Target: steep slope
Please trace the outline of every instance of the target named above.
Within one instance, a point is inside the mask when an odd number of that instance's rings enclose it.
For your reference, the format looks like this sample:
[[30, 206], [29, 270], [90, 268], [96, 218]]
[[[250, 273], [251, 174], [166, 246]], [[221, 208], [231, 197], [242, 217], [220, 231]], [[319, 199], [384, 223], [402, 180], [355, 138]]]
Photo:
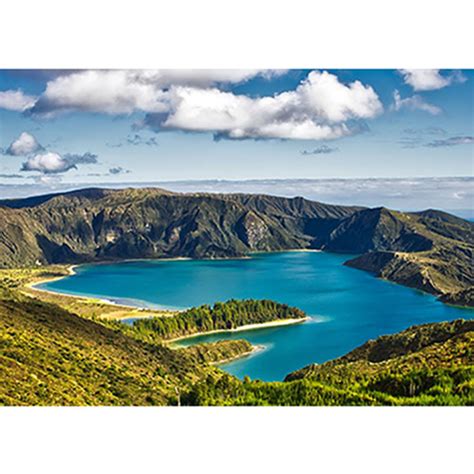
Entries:
[[53, 263], [62, 263], [121, 258], [148, 258], [168, 256], [186, 256], [198, 258], [242, 256], [253, 250], [274, 250], [309, 247], [313, 241], [318, 222], [343, 218], [360, 209], [309, 202], [301, 198], [291, 199], [266, 196], [192, 194], [174, 194], [155, 189], [131, 189], [115, 191], [93, 189], [45, 197], [37, 197], [26, 200], [0, 202], [5, 207], [0, 207], [0, 265], [6, 267]]
[[412, 225], [414, 218], [408, 214], [389, 210], [385, 208], [374, 208], [360, 211], [345, 219], [330, 233], [322, 244], [326, 250], [347, 253], [363, 253], [376, 250], [381, 251], [386, 250], [411, 252], [424, 251], [432, 248], [433, 240]]
[[147, 344], [90, 320], [82, 318], [51, 304], [43, 303], [13, 293], [9, 295], [4, 293], [0, 299], [0, 405], [161, 405], [171, 403], [176, 395], [175, 389], [197, 381], [207, 370], [185, 351], [174, 351], [164, 346]]
[[221, 258], [243, 256], [253, 251], [268, 251], [309, 248], [363, 255], [346, 263], [350, 266], [372, 272], [380, 277], [435, 294], [454, 304], [472, 304], [472, 299], [454, 296], [474, 286], [473, 264], [474, 224], [441, 211], [429, 210], [417, 213], [404, 213], [382, 208], [369, 209], [330, 205], [309, 201], [299, 197], [291, 199], [264, 195], [226, 194], [179, 194], [153, 188], [114, 190], [89, 189], [56, 195], [38, 196], [27, 199], [0, 201], [0, 266], [5, 268], [34, 266], [55, 263], [69, 263], [134, 258], [181, 257], [204, 258]]
[[[474, 285], [473, 263], [474, 239], [474, 226], [469, 222], [443, 212], [430, 210], [418, 213], [401, 213], [384, 209], [372, 209], [361, 211], [346, 219], [342, 223], [330, 236], [325, 246], [327, 250], [340, 251], [353, 241], [354, 247], [364, 254], [345, 263], [349, 266], [372, 272], [378, 276], [401, 284], [443, 296], [452, 294], [443, 300], [454, 303], [465, 302], [472, 305], [469, 299], [456, 298], [454, 294], [462, 290], [467, 290]], [[370, 231], [364, 233], [364, 227]], [[348, 226], [349, 220], [353, 225]]]

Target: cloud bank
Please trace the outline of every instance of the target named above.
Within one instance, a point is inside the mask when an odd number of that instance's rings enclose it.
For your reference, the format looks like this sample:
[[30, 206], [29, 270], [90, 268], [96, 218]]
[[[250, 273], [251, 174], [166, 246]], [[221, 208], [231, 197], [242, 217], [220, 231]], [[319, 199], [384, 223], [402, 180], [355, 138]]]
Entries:
[[[430, 208], [442, 209], [448, 211], [458, 210], [457, 214], [468, 217], [474, 217], [473, 205], [474, 199], [474, 177], [458, 177], [442, 178], [410, 178], [386, 179], [382, 178], [364, 179], [297, 179], [293, 180], [277, 179], [234, 181], [219, 180], [160, 182], [121, 182], [95, 183], [94, 186], [113, 188], [138, 187], [136, 188], [154, 186], [178, 192], [216, 192], [263, 193], [289, 197], [302, 196], [308, 199], [335, 204], [350, 205], [359, 205], [372, 207], [385, 206], [393, 209], [408, 210], [420, 210]], [[91, 187], [91, 183], [60, 183], [55, 180], [56, 175], [42, 175], [40, 183], [23, 185], [0, 184], [0, 195], [4, 198], [23, 197], [55, 191], [64, 191], [86, 187]]]
[[93, 112], [115, 115], [131, 114], [135, 112], [144, 112], [146, 116], [139, 126], [155, 130], [181, 130], [193, 132], [210, 132], [222, 137], [234, 139], [250, 138], [257, 139], [332, 139], [358, 133], [365, 128], [360, 122], [377, 117], [383, 112], [382, 103], [373, 88], [358, 81], [347, 84], [340, 82], [337, 76], [328, 72], [312, 71], [295, 89], [270, 96], [252, 97], [227, 91], [224, 86], [243, 82], [258, 76], [269, 78], [286, 71], [262, 70], [145, 70], [139, 71], [117, 70], [86, 70], [58, 76], [48, 81], [45, 90], [37, 100], [24, 101], [18, 109], [32, 116], [48, 118], [69, 112]]

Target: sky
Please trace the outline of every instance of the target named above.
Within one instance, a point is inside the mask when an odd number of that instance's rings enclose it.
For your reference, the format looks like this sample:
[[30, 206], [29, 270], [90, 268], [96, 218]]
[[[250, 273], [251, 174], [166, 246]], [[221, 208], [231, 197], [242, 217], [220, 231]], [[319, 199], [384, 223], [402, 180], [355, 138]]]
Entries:
[[[380, 193], [372, 200], [383, 200], [383, 189], [414, 195], [408, 207], [415, 207], [421, 193], [400, 183], [409, 183], [411, 178], [464, 178], [457, 180], [444, 180], [451, 186], [442, 197], [453, 200], [449, 209], [472, 209], [472, 193], [468, 190], [474, 170], [474, 70], [335, 70], [317, 69], [295, 70], [169, 70], [0, 70], [0, 193], [3, 197], [41, 190], [79, 186], [204, 180], [222, 190], [222, 183], [262, 180], [262, 187], [269, 191], [268, 180], [307, 180], [301, 189], [313, 198], [318, 198], [317, 187], [308, 188], [308, 180], [327, 180], [325, 190], [336, 185], [340, 194], [349, 188], [348, 179], [370, 191], [377, 184]], [[290, 184], [280, 193], [298, 192], [298, 185]], [[441, 199], [429, 184], [434, 204]], [[428, 181], [418, 180], [416, 186], [425, 186]]]

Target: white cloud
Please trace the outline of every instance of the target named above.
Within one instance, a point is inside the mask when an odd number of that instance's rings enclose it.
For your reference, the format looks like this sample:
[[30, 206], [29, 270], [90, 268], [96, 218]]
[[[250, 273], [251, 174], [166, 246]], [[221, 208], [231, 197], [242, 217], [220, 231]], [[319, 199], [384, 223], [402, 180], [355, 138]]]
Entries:
[[156, 112], [164, 112], [168, 110], [167, 99], [167, 91], [170, 87], [178, 85], [198, 87], [208, 87], [217, 83], [240, 83], [258, 75], [269, 77], [283, 73], [280, 71], [252, 70], [227, 70], [223, 69], [207, 70], [86, 70], [58, 77], [48, 82], [45, 91], [31, 110], [32, 114], [45, 115], [54, 115], [59, 112], [76, 110], [112, 114], [129, 114], [135, 111]]
[[231, 138], [277, 138], [300, 139], [330, 139], [352, 134], [355, 129], [345, 122], [355, 119], [373, 118], [383, 112], [383, 107], [375, 91], [370, 87], [356, 81], [348, 85], [341, 83], [335, 75], [324, 72], [313, 71], [294, 91], [284, 92], [271, 97], [253, 98], [222, 91], [218, 89], [198, 89], [190, 87], [175, 87], [170, 90], [170, 112], [168, 116], [157, 116], [155, 124], [151, 115], [145, 123], [150, 125], [194, 131], [210, 131], [226, 135]]
[[392, 110], [398, 111], [404, 108], [412, 110], [421, 110], [429, 113], [433, 115], [437, 115], [441, 113], [442, 109], [434, 105], [427, 102], [421, 97], [419, 95], [415, 95], [402, 99], [398, 90], [395, 90], [393, 95], [394, 101], [391, 107]]
[[455, 82], [465, 82], [466, 79], [461, 72], [456, 71], [448, 76], [441, 75], [439, 69], [403, 69], [399, 70], [403, 77], [406, 84], [412, 86], [415, 91], [420, 91], [435, 90], [443, 88]]
[[7, 110], [23, 112], [25, 110], [31, 108], [34, 104], [37, 98], [25, 94], [19, 90], [8, 90], [6, 91], [0, 91], [0, 107]]
[[70, 154], [61, 155], [54, 152], [45, 152], [47, 153], [37, 154], [28, 158], [26, 162], [24, 162], [21, 171], [38, 171], [45, 174], [53, 174], [65, 172], [71, 169], [76, 169], [78, 164], [92, 164], [97, 163], [97, 155], [86, 153], [82, 155]]
[[153, 82], [137, 73], [119, 70], [109, 71], [96, 71], [90, 70], [59, 77], [47, 83], [46, 89], [32, 109], [31, 113], [41, 115], [54, 115], [59, 112], [70, 111], [100, 112], [110, 114], [129, 114], [137, 110], [152, 112], [162, 112], [166, 110], [165, 98], [166, 93], [155, 86]]
[[261, 76], [268, 79], [283, 74], [286, 70], [243, 69], [165, 69], [163, 70], [151, 70], [135, 71], [134, 74], [139, 75], [144, 80], [154, 83], [157, 87], [166, 88], [175, 85], [198, 87], [205, 88], [220, 83], [224, 84], [226, 83], [235, 84], [247, 81], [257, 76]]
[[22, 132], [18, 138], [10, 144], [9, 148], [6, 150], [6, 154], [14, 156], [23, 156], [31, 154], [43, 149], [43, 148], [38, 142], [35, 137], [27, 132]]
[[358, 120], [372, 118], [383, 112], [383, 107], [375, 91], [369, 86], [356, 81], [346, 85], [340, 82], [336, 75], [325, 72], [313, 71], [295, 89], [272, 96], [255, 98], [224, 91], [215, 85], [244, 82], [255, 76], [272, 77], [285, 71], [261, 70], [217, 70], [96, 70], [82, 71], [58, 77], [48, 82], [45, 91], [30, 110], [33, 115], [53, 116], [60, 112], [74, 111], [97, 112], [111, 114], [128, 114], [138, 111], [147, 112], [144, 124], [154, 129], [163, 128], [196, 131], [210, 131], [220, 136], [236, 138], [332, 139], [352, 134], [362, 130], [360, 124], [350, 123]]

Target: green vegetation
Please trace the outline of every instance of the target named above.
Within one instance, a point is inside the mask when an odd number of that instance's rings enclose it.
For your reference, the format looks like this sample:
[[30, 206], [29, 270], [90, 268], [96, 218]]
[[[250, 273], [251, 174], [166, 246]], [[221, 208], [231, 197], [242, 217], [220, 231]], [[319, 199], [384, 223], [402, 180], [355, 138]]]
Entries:
[[40, 302], [24, 296], [17, 294], [9, 298], [0, 299], [0, 405], [163, 405], [176, 403], [176, 391], [184, 388], [215, 369], [198, 362], [196, 358], [184, 351], [176, 351], [162, 345], [146, 343], [93, 321], [70, 313], [52, 304]]
[[18, 291], [24, 294], [48, 303], [56, 304], [66, 310], [83, 317], [91, 319], [104, 319], [117, 320], [123, 318], [135, 318], [169, 316], [173, 315], [177, 312], [164, 310], [153, 310], [137, 308], [107, 303], [99, 299], [64, 295], [57, 293], [53, 293], [37, 290], [29, 285], [45, 280], [70, 275], [70, 267], [63, 265], [50, 265], [52, 266], [27, 269], [0, 269], [0, 298], [3, 293], [9, 294], [13, 291]]
[[455, 321], [451, 323], [439, 323], [413, 327], [398, 334], [382, 337], [367, 343], [341, 358], [321, 365], [312, 365], [290, 374], [284, 382], [268, 383], [246, 379], [242, 382], [230, 376], [216, 373], [197, 383], [183, 398], [184, 403], [192, 405], [403, 405], [474, 405], [474, 321]]
[[199, 344], [180, 349], [200, 362], [206, 362], [214, 364], [220, 363], [250, 354], [254, 349], [252, 345], [246, 340], [224, 340], [211, 343], [207, 343]]
[[[223, 341], [184, 348], [173, 349], [160, 341], [164, 334], [175, 334], [177, 330], [193, 331], [205, 321], [214, 326], [260, 322], [279, 314], [281, 318], [305, 316], [299, 310], [267, 301], [232, 301], [193, 309], [181, 315], [140, 321], [136, 326], [128, 326], [113, 320], [81, 317], [52, 303], [32, 298], [18, 291], [14, 278], [10, 277], [0, 293], [0, 405], [174, 405], [178, 404], [201, 405], [474, 405], [473, 361], [474, 321], [462, 321], [416, 326], [396, 335], [382, 337], [368, 342], [340, 359], [304, 368], [289, 375], [285, 382], [266, 383], [247, 379], [239, 381], [211, 364], [250, 353], [253, 347], [246, 341]], [[182, 322], [169, 326], [161, 322], [176, 319]], [[165, 331], [158, 335], [154, 327], [157, 319], [159, 331]]]
[[[335, 240], [329, 249], [342, 251], [352, 239], [359, 251], [368, 252], [345, 263], [350, 266], [375, 273], [379, 277], [440, 296], [442, 301], [462, 306], [473, 306], [472, 289], [474, 285], [474, 275], [472, 269], [474, 250], [474, 224], [443, 212], [430, 210], [418, 213], [401, 213], [382, 208], [363, 211], [350, 218], [352, 223], [348, 230]], [[335, 242], [342, 246], [333, 246]]]
[[474, 286], [472, 263], [474, 251], [474, 224], [443, 212], [432, 210], [415, 213], [404, 213], [381, 208], [372, 209], [329, 205], [298, 198], [291, 199], [261, 195], [229, 194], [175, 194], [159, 188], [118, 190], [88, 189], [54, 195], [38, 196], [25, 199], [0, 201], [0, 268], [35, 267], [46, 265], [135, 258], [181, 257], [204, 258], [220, 258], [240, 256], [256, 251], [314, 248], [363, 255], [347, 263], [351, 266], [370, 271], [383, 278], [435, 294], [451, 304], [472, 305], [474, 300], [463, 292]]
[[[181, 348], [173, 348], [166, 344], [166, 339], [213, 330], [227, 330], [243, 325], [277, 320], [305, 318], [305, 313], [295, 308], [270, 301], [236, 300], [193, 308], [181, 313], [154, 314], [154, 318], [140, 319], [132, 326], [123, 324], [112, 318], [126, 315], [141, 316], [139, 310], [105, 304], [99, 301], [45, 293], [30, 289], [25, 285], [46, 278], [67, 274], [67, 267], [56, 266], [45, 268], [0, 271], [0, 405], [216, 405], [474, 405], [474, 321], [457, 321], [416, 326], [399, 333], [369, 341], [341, 358], [319, 365], [312, 365], [289, 374], [284, 382], [241, 381], [213, 366], [219, 362], [249, 354], [254, 348], [245, 340], [232, 340]], [[468, 289], [462, 297], [473, 298]]]
[[269, 300], [230, 300], [224, 303], [216, 303], [212, 306], [204, 305], [181, 312], [172, 317], [165, 317], [145, 319], [141, 319], [134, 322], [133, 327], [137, 334], [146, 339], [153, 340], [157, 337], [161, 339], [172, 339], [204, 332], [220, 330], [231, 330], [248, 324], [259, 324], [273, 321], [293, 319], [302, 319], [306, 317], [305, 313], [297, 308], [292, 307]]

